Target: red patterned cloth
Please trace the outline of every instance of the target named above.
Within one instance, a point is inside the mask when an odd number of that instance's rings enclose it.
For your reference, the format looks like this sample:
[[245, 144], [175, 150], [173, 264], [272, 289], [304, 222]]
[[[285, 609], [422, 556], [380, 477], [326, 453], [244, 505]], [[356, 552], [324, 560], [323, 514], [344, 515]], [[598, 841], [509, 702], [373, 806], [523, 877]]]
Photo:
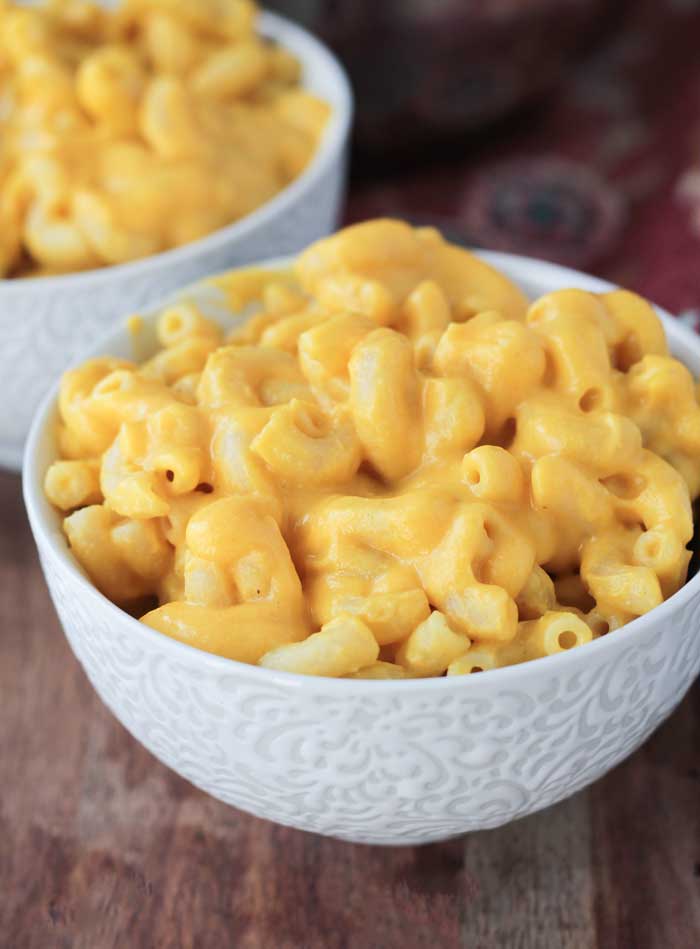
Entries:
[[471, 146], [457, 163], [432, 162], [420, 171], [378, 182], [357, 184], [352, 188], [347, 220], [354, 221], [385, 213], [434, 223], [465, 242], [541, 257], [593, 272], [641, 293], [692, 322], [700, 318], [700, 0], [635, 0], [613, 33], [575, 68], [568, 80], [532, 113], [515, 118], [501, 132]]

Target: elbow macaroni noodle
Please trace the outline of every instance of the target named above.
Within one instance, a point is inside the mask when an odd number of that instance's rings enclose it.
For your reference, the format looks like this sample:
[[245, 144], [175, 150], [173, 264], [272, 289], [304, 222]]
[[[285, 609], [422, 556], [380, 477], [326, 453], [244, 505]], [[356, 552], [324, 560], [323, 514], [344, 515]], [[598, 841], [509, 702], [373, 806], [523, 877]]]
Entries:
[[653, 609], [685, 583], [693, 525], [691, 503], [700, 489], [700, 410], [693, 378], [669, 353], [659, 321], [648, 303], [623, 290], [597, 295], [576, 290], [551, 293], [531, 305], [505, 277], [429, 229], [378, 220], [349, 228], [305, 250], [292, 272], [237, 271], [216, 280], [235, 313], [248, 306], [254, 313], [226, 336], [190, 302], [167, 307], [156, 322], [161, 350], [141, 366], [104, 356], [65, 374], [60, 389], [60, 455], [46, 475], [47, 497], [67, 515], [63, 525], [73, 551], [99, 589], [121, 606], [144, 612], [144, 596], [159, 602], [141, 618], [152, 628], [199, 648], [276, 670], [377, 679], [467, 674], [554, 654], [588, 642]]
[[45, 0], [32, 9], [0, 1], [0, 266], [0, 277], [68, 272], [121, 263], [187, 243], [235, 221], [268, 200], [300, 174], [314, 154], [329, 112], [327, 105], [301, 89], [299, 64], [292, 54], [261, 39], [255, 32], [256, 4], [250, 0], [122, 0], [114, 13], [86, 0]]

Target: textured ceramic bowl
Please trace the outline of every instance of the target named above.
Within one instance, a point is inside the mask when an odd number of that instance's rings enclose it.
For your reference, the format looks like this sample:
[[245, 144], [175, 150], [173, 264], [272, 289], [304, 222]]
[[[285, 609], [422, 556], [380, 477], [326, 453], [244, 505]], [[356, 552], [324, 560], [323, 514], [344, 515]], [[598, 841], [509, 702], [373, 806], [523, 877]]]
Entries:
[[73, 275], [15, 280], [0, 280], [0, 405], [0, 466], [18, 468], [31, 418], [44, 393], [62, 370], [107, 329], [116, 317], [159, 299], [187, 283], [227, 267], [297, 251], [335, 229], [345, 186], [347, 146], [352, 114], [352, 97], [343, 69], [328, 50], [311, 35], [278, 15], [265, 13], [260, 17], [260, 32], [294, 52], [303, 64], [303, 84], [330, 103], [333, 113], [317, 153], [307, 170], [284, 190], [248, 216], [191, 244], [134, 262]]
[[[53, 426], [56, 410], [54, 389], [37, 414], [27, 444], [24, 473], [25, 501], [51, 594], [71, 645], [100, 696], [126, 728], [166, 765], [213, 796], [262, 818], [352, 841], [387, 844], [421, 844], [502, 824], [564, 799], [602, 775], [636, 749], [680, 701], [700, 669], [700, 576], [695, 576], [676, 595], [644, 617], [589, 645], [555, 656], [474, 676], [386, 682], [314, 678], [274, 672], [216, 657], [171, 640], [126, 615], [94, 589], [73, 560], [60, 529], [60, 519], [41, 493], [44, 473], [55, 456]], [[610, 289], [605, 283], [550, 264], [499, 254], [482, 254], [533, 295], [572, 285], [597, 291]], [[700, 372], [700, 339], [662, 313], [672, 349], [696, 374]], [[93, 354], [130, 355], [129, 335], [120, 329], [93, 349]], [[218, 312], [211, 288], [190, 291], [214, 316]]]

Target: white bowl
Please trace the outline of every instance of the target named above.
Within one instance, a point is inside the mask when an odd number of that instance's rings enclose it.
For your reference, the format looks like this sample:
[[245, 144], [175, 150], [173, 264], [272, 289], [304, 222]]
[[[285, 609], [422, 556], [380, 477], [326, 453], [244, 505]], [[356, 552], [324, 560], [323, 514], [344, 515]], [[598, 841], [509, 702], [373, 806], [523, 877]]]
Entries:
[[[0, 467], [20, 468], [23, 446], [33, 413], [46, 391], [63, 369], [107, 330], [116, 317], [159, 299], [191, 281], [232, 266], [298, 251], [336, 228], [346, 180], [346, 153], [352, 114], [352, 97], [345, 73], [333, 55], [313, 36], [280, 16], [264, 12], [259, 21], [260, 32], [295, 53], [303, 65], [303, 85], [329, 102], [333, 112], [315, 157], [303, 174], [275, 197], [241, 220], [188, 245], [126, 264], [60, 277], [0, 280], [0, 405]], [[177, 214], [176, 195], [172, 214]]]
[[[127, 729], [167, 766], [213, 796], [250, 813], [284, 824], [356, 842], [414, 845], [500, 825], [568, 797], [612, 768], [636, 749], [679, 703], [700, 669], [700, 576], [695, 576], [667, 602], [620, 630], [583, 647], [543, 659], [474, 676], [398, 681], [335, 680], [279, 673], [217, 657], [179, 643], [137, 622], [108, 601], [88, 582], [67, 548], [58, 515], [44, 498], [41, 481], [56, 452], [51, 428], [56, 415], [55, 388], [37, 413], [26, 448], [24, 474], [25, 501], [51, 594], [71, 645], [97, 692]], [[510, 255], [481, 253], [534, 296], [569, 285], [604, 292], [609, 284], [560, 267]], [[662, 313], [671, 348], [696, 373], [700, 372], [700, 339]], [[92, 350], [92, 354], [130, 354], [128, 335], [120, 328]], [[212, 310], [212, 290], [190, 291]]]

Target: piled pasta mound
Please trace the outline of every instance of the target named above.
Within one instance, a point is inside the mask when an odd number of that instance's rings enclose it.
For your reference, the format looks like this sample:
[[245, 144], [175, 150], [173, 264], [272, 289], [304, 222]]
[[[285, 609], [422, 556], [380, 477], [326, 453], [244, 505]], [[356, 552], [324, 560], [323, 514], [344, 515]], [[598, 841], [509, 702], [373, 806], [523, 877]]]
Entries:
[[301, 173], [317, 148], [329, 107], [300, 88], [300, 65], [290, 53], [259, 38], [255, 32], [256, 4], [248, 0], [123, 0], [113, 13], [85, 0], [47, 0], [36, 9], [0, 1], [0, 277], [67, 272], [126, 262], [193, 241], [253, 211]]
[[649, 304], [622, 289], [599, 296], [574, 289], [552, 293], [529, 305], [515, 285], [468, 252], [445, 242], [437, 232], [388, 220], [354, 226], [307, 249], [292, 272], [238, 271], [218, 280], [234, 313], [251, 303], [257, 312], [226, 336], [189, 301], [163, 311], [157, 322], [161, 350], [141, 366], [109, 358], [94, 359], [65, 375], [60, 389], [60, 448], [64, 458], [49, 469], [45, 487], [52, 502], [68, 513], [63, 525], [73, 551], [101, 591], [120, 605], [154, 593], [161, 605], [142, 618], [151, 627], [203, 650], [277, 670], [381, 679], [471, 673], [561, 652], [589, 641], [648, 612], [681, 587], [686, 577], [692, 531], [691, 499], [700, 492], [700, 410], [691, 373], [668, 353], [663, 328]]

